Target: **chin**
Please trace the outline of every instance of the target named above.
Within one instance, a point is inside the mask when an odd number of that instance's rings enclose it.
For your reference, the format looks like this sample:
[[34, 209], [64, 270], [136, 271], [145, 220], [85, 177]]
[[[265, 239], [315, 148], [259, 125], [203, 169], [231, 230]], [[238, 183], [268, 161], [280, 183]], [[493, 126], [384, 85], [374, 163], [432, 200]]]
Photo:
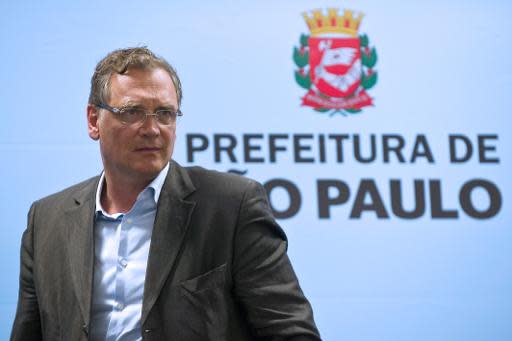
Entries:
[[140, 168], [136, 169], [136, 173], [137, 173], [146, 178], [155, 178], [165, 166], [168, 163], [161, 162], [157, 163], [149, 162], [141, 166]]

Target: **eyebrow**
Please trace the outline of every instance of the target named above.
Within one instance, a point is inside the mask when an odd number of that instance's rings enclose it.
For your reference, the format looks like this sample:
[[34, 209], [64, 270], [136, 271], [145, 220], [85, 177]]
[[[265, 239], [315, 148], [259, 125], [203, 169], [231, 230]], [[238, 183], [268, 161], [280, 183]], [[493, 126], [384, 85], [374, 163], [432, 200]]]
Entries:
[[163, 105], [162, 105], [156, 108], [155, 110], [169, 110], [176, 111], [178, 110], [174, 105], [170, 104], [165, 104]]

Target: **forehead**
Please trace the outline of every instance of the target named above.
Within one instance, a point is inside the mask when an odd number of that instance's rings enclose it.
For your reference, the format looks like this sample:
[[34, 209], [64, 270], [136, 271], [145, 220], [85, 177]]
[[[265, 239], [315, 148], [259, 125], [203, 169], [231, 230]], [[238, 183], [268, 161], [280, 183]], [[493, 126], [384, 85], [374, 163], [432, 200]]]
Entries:
[[175, 87], [169, 74], [164, 69], [158, 68], [153, 69], [130, 69], [124, 74], [113, 74], [110, 80], [110, 104], [114, 106], [124, 104], [128, 102], [135, 102], [147, 105], [152, 105], [165, 104], [172, 105], [177, 107], [177, 96]]

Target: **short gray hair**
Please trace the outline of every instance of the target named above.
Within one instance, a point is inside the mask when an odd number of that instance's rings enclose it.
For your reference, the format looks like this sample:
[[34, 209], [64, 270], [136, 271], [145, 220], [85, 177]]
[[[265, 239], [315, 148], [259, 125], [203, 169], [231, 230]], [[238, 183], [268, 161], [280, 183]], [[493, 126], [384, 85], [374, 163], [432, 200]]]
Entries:
[[132, 48], [118, 49], [111, 52], [98, 63], [91, 79], [91, 88], [89, 98], [89, 103], [95, 105], [102, 103], [106, 103], [109, 99], [110, 95], [110, 81], [113, 74], [125, 74], [130, 68], [147, 69], [153, 69], [160, 68], [166, 71], [171, 78], [176, 91], [179, 106], [181, 104], [182, 94], [181, 82], [174, 68], [163, 58], [156, 55], [146, 47], [136, 47]]

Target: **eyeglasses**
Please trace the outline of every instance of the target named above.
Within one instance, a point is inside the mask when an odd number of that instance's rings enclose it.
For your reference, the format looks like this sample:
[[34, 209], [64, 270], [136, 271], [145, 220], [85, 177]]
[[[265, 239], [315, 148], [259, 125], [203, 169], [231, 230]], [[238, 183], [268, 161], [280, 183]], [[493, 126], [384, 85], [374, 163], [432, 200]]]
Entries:
[[120, 121], [124, 124], [130, 125], [138, 123], [143, 124], [148, 116], [153, 116], [156, 118], [157, 122], [163, 125], [170, 125], [176, 122], [177, 116], [183, 116], [183, 113], [179, 109], [176, 111], [169, 109], [164, 109], [158, 110], [153, 113], [151, 113], [142, 108], [138, 107], [128, 107], [118, 108], [112, 107], [104, 103], [101, 103], [96, 106], [98, 107], [107, 110], [117, 115]]

